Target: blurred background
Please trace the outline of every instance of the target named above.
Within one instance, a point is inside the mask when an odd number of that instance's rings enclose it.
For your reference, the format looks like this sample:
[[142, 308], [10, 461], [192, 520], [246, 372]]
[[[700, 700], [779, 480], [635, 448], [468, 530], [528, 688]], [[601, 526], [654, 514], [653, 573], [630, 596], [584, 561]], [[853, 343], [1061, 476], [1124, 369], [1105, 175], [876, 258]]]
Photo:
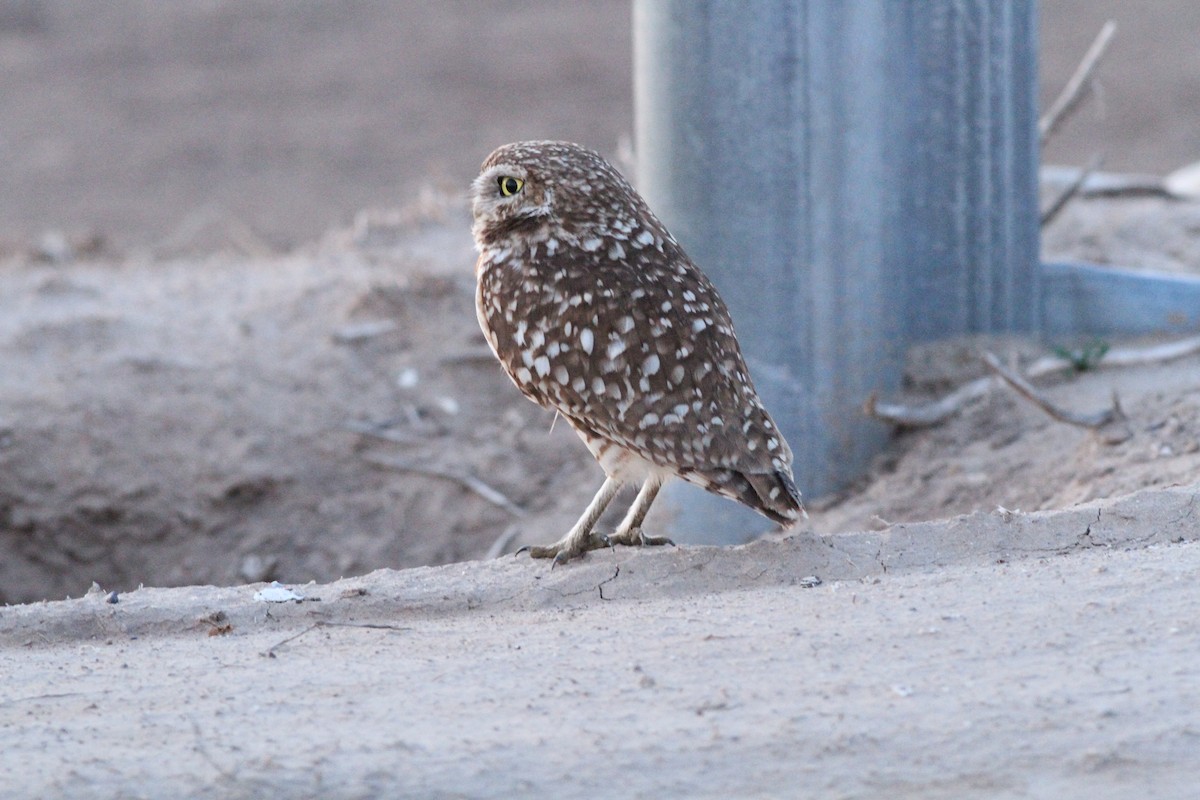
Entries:
[[[0, 0], [0, 246], [16, 250], [54, 230], [75, 238], [95, 236], [100, 248], [119, 253], [185, 237], [212, 219], [236, 220], [271, 250], [285, 250], [313, 239], [367, 207], [405, 205], [424, 188], [461, 190], [494, 145], [521, 138], [573, 138], [612, 155], [632, 133], [630, 0], [513, 0], [284, 2], [275, 0]], [[1121, 0], [1041, 0], [1042, 103], [1054, 98], [1106, 18], [1117, 19], [1120, 29], [1100, 72], [1101, 92], [1057, 135], [1045, 155], [1046, 162], [1083, 164], [1102, 150], [1106, 169], [1164, 173], [1200, 157], [1200, 3], [1190, 0], [1130, 4]]]

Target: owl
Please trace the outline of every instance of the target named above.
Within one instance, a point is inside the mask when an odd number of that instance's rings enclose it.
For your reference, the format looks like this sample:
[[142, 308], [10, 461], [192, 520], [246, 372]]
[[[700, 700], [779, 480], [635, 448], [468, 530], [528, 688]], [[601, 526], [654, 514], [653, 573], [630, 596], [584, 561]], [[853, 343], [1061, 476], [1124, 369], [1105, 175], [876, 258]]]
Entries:
[[[562, 563], [601, 546], [669, 544], [642, 531], [642, 522], [665, 480], [678, 478], [739, 502], [786, 526], [805, 514], [791, 471], [792, 451], [755, 391], [726, 307], [715, 288], [624, 177], [596, 152], [568, 142], [534, 141], [503, 145], [488, 156], [472, 185], [473, 235], [478, 254], [476, 310], [486, 341], [517, 388], [532, 401], [556, 412], [577, 432], [607, 477], [578, 522], [557, 543], [526, 548], [532, 556]], [[595, 532], [596, 522], [623, 485], [641, 486], [630, 508], [611, 536]]]

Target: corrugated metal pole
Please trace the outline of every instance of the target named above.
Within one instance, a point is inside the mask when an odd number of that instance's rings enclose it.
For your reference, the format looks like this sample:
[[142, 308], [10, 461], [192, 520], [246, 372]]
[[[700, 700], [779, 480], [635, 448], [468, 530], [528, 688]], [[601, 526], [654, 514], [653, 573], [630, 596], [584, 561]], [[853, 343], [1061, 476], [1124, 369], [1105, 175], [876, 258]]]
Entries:
[[[1031, 0], [634, 0], [636, 146], [639, 188], [696, 261], [713, 278], [730, 306], [758, 388], [795, 450], [797, 482], [808, 499], [837, 490], [861, 474], [886, 442], [888, 430], [866, 418], [860, 408], [871, 393], [898, 389], [904, 350], [913, 341], [970, 333], [1037, 329], [1039, 310], [1037, 258], [1035, 3]], [[736, 505], [681, 486], [667, 496], [679, 534], [699, 533], [697, 540], [729, 541], [728, 534], [761, 531], [765, 523], [743, 515]]]

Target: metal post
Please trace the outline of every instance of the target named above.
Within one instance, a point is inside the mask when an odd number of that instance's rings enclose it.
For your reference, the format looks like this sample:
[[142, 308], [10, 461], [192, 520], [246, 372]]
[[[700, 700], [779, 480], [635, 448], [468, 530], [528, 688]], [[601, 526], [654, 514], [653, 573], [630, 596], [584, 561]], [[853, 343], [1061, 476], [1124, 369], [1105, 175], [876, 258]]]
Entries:
[[[912, 341], [967, 333], [1036, 329], [1038, 320], [1034, 0], [634, 0], [636, 144], [639, 188], [691, 255], [718, 285], [733, 314], [757, 387], [796, 452], [796, 481], [808, 499], [837, 490], [862, 474], [889, 434], [860, 411], [869, 394], [898, 388], [904, 350]], [[681, 539], [729, 541], [731, 534], [763, 531], [764, 523], [742, 515], [734, 504], [680, 487], [666, 495]]]

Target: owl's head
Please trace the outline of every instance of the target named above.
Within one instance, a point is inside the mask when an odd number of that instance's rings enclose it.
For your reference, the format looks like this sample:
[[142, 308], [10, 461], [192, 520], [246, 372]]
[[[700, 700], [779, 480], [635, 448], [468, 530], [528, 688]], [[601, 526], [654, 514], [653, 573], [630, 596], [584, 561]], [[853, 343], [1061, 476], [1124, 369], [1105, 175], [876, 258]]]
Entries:
[[588, 226], [607, 225], [616, 217], [640, 214], [645, 208], [641, 199], [619, 172], [597, 153], [574, 143], [551, 141], [529, 141], [500, 146], [488, 156], [472, 185], [473, 231], [477, 244], [484, 246], [536, 231], [549, 223], [581, 234]]

